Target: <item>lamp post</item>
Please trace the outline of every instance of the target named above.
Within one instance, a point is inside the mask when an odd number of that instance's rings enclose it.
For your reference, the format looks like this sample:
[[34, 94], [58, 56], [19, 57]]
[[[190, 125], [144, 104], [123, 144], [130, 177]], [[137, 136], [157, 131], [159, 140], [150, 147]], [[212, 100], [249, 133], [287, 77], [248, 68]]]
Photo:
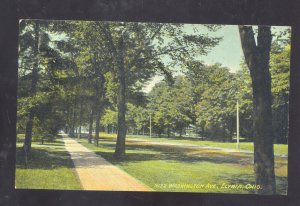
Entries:
[[237, 113], [237, 120], [236, 118], [237, 122], [237, 129], [236, 127], [237, 131], [237, 147], [238, 151], [240, 147], [239, 146], [239, 103], [237, 99], [237, 107], [236, 105], [237, 111], [236, 109]]

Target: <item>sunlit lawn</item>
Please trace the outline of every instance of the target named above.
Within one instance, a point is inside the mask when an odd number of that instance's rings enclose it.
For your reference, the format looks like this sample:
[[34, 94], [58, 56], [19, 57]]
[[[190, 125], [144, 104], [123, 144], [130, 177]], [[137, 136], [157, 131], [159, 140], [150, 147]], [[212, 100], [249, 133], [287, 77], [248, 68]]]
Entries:
[[76, 177], [72, 162], [68, 153], [64, 148], [64, 144], [61, 139], [57, 139], [55, 142], [42, 144], [38, 142], [33, 142], [32, 146], [32, 150], [28, 158], [27, 166], [25, 163], [25, 159], [24, 155], [22, 151], [22, 144], [17, 142], [16, 171], [16, 181], [15, 179], [16, 188], [45, 189], [81, 189], [80, 184]]
[[[249, 153], [225, 151], [218, 149], [178, 146], [185, 144], [200, 145], [214, 147], [235, 148], [235, 143], [229, 143], [202, 141], [170, 139], [164, 138], [152, 138], [151, 140], [167, 143], [180, 143], [175, 145], [159, 144], [152, 144], [148, 141], [129, 141], [137, 136], [128, 138], [126, 145], [126, 158], [118, 162], [112, 158], [115, 147], [115, 143], [116, 135], [112, 135], [101, 133], [98, 148], [92, 144], [87, 143], [87, 139], [83, 138], [78, 140], [82, 144], [130, 174], [152, 188], [156, 191], [208, 192], [241, 193], [254, 193], [253, 188], [235, 189], [225, 188], [225, 186], [232, 185], [238, 185], [247, 186], [254, 184], [253, 166], [253, 154]], [[34, 141], [32, 152], [29, 157], [27, 167], [21, 148], [21, 143], [17, 143], [17, 154], [16, 187], [21, 188], [44, 189], [79, 189], [81, 188], [74, 172], [73, 165], [61, 139], [57, 139], [55, 142], [42, 144]], [[276, 173], [277, 192], [280, 194], [286, 194], [287, 182], [287, 158], [277, 156], [275, 165]], [[287, 154], [287, 145], [280, 145], [274, 148], [278, 154]], [[241, 148], [245, 150], [250, 150], [254, 147], [249, 143], [242, 143]], [[137, 138], [148, 140], [150, 137], [139, 137]]]
[[[194, 192], [213, 192], [236, 193], [253, 193], [254, 189], [231, 189], [225, 188], [225, 185], [254, 185], [253, 164], [252, 154], [247, 153], [231, 152], [219, 150], [193, 148], [189, 147], [185, 148], [184, 147], [153, 144], [145, 142], [127, 141], [126, 148], [126, 158], [118, 162], [112, 158], [115, 147], [115, 135], [101, 134], [101, 138], [99, 141], [99, 147], [89, 144], [86, 139], [77, 140], [82, 144], [108, 160], [157, 191], [171, 191]], [[277, 192], [281, 194], [286, 194], [287, 180], [287, 162], [286, 158], [280, 157], [276, 157], [276, 174]], [[182, 140], [180, 141], [170, 140], [170, 142], [178, 142], [199, 144], [195, 141], [191, 140]], [[214, 146], [213, 143], [208, 142], [210, 146]], [[162, 139], [165, 143], [169, 139]]]
[[[207, 147], [217, 147], [229, 149], [236, 149], [237, 147], [236, 143], [230, 142], [225, 142], [207, 141], [203, 141], [200, 139], [190, 138], [186, 138], [182, 137], [182, 138], [177, 137], [175, 138], [155, 137], [150, 138], [149, 136], [148, 136], [127, 135], [127, 138], [132, 139], [141, 139], [154, 141], [169, 142], [175, 143], [190, 144], [202, 146]], [[274, 144], [274, 153], [277, 155], [286, 155], [287, 157], [288, 151], [288, 145], [284, 144]], [[240, 142], [239, 144], [240, 150], [246, 150], [252, 152], [253, 152], [253, 143], [251, 142]], [[114, 139], [116, 138], [116, 134], [114, 134], [100, 133], [101, 137]]]

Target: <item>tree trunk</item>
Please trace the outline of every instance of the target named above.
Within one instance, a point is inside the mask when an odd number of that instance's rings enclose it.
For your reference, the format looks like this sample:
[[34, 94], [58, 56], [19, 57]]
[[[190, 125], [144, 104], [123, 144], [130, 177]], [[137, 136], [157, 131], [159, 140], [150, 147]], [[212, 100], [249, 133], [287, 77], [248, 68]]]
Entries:
[[33, 121], [34, 117], [34, 113], [33, 111], [29, 113], [28, 122], [27, 120], [26, 126], [25, 137], [24, 141], [23, 148], [25, 152], [30, 152], [31, 149], [32, 135]]
[[72, 117], [71, 130], [70, 136], [74, 138], [75, 136], [75, 132], [76, 134], [75, 129], [75, 116], [76, 116], [75, 112], [75, 108], [73, 107], [72, 113]]
[[205, 126], [203, 125], [201, 125], [201, 134], [202, 132], [201, 138], [203, 142], [204, 140], [205, 130]]
[[98, 144], [99, 140], [100, 126], [100, 111], [97, 111], [96, 118], [96, 120], [95, 124], [96, 122], [95, 131], [95, 145], [98, 146], [99, 142]]
[[124, 45], [123, 44], [123, 37], [121, 36], [118, 43], [119, 52], [118, 53], [118, 78], [120, 86], [119, 85], [118, 104], [118, 124], [117, 141], [114, 156], [116, 159], [120, 159], [124, 157], [125, 155], [125, 145], [126, 131], [127, 129], [125, 120], [126, 106], [126, 80], [124, 64], [123, 49]]
[[78, 138], [78, 129], [79, 128], [75, 127], [75, 137]]
[[254, 122], [254, 167], [256, 184], [261, 186], [263, 188], [256, 191], [260, 194], [276, 194], [276, 189], [274, 167], [274, 155], [272, 129], [272, 113], [271, 106], [272, 102], [271, 97], [271, 78], [269, 70], [269, 64], [271, 41], [272, 40], [271, 33], [271, 28], [267, 26], [259, 26], [258, 28], [257, 45], [256, 45], [252, 28], [248, 26], [239, 26], [239, 30], [241, 39], [242, 46], [246, 62], [249, 69], [252, 81], [253, 92]]
[[70, 127], [69, 129], [70, 123], [70, 106], [69, 101], [67, 98], [66, 105], [66, 111], [65, 118], [66, 116], [65, 123], [65, 133], [69, 133], [69, 131]]
[[82, 124], [83, 114], [82, 101], [80, 101], [80, 106], [79, 121], [79, 134], [78, 138], [81, 138], [82, 134]]
[[73, 110], [72, 117], [72, 128], [71, 133], [72, 131], [71, 137], [75, 137], [76, 139], [77, 135], [77, 123], [76, 125], [77, 121], [76, 122], [77, 118], [76, 110], [77, 106], [77, 98], [75, 95], [74, 100]]
[[221, 139], [222, 137], [222, 142], [227, 142], [226, 139], [227, 139], [226, 136], [226, 132], [225, 125], [223, 124], [221, 125], [222, 129], [221, 134], [222, 135]]
[[93, 136], [92, 135], [93, 129], [93, 118], [94, 112], [95, 111], [91, 110], [89, 121], [89, 135]]
[[[34, 40], [34, 49], [33, 47], [34, 52], [34, 56], [36, 57], [33, 65], [32, 76], [31, 84], [30, 95], [32, 98], [36, 93], [36, 88], [38, 80], [38, 61], [39, 41], [39, 33], [40, 27], [38, 22], [36, 22], [34, 26], [35, 35]], [[29, 114], [28, 119], [26, 125], [25, 137], [23, 145], [23, 149], [26, 153], [29, 152], [30, 152], [31, 148], [32, 137], [33, 121], [35, 114], [35, 110], [36, 109], [32, 108], [29, 110]]]
[[117, 47], [115, 46], [110, 29], [108, 24], [104, 24], [106, 25], [103, 25], [102, 29], [107, 39], [107, 46], [109, 47], [116, 58], [116, 65], [118, 77], [119, 84], [118, 105], [118, 110], [117, 141], [114, 156], [114, 158], [119, 159], [120, 159], [125, 156], [125, 143], [126, 133], [127, 131], [125, 119], [126, 107], [126, 93], [125, 95], [126, 87], [126, 78], [125, 74], [124, 55], [124, 41], [123, 37], [124, 33], [121, 33], [117, 43]]
[[92, 136], [93, 128], [93, 118], [94, 112], [92, 108], [90, 115], [89, 122], [89, 127], [88, 142], [91, 143], [92, 142], [92, 138], [93, 134]]
[[65, 133], [68, 133], [68, 127], [69, 126], [65, 125]]

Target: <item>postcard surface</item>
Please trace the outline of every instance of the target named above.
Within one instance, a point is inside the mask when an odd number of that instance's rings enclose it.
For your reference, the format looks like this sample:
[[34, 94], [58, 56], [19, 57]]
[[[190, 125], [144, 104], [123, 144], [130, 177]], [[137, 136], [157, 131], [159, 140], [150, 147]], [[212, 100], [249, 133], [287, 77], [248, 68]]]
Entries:
[[16, 172], [15, 185], [17, 189], [44, 189], [69, 190], [171, 192], [222, 193], [249, 194], [287, 195], [289, 82], [290, 68], [291, 28], [286, 26], [215, 25], [160, 23], [81, 21], [21, 20], [19, 38], [18, 101]]

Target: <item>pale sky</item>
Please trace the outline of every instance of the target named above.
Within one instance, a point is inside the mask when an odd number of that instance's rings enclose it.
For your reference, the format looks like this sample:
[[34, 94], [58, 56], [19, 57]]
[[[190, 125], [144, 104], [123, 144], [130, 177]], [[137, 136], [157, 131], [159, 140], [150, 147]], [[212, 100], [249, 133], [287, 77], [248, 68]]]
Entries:
[[[209, 65], [219, 63], [229, 68], [231, 72], [235, 72], [240, 69], [240, 65], [243, 55], [239, 34], [238, 27], [237, 25], [223, 25], [218, 31], [214, 32], [209, 32], [207, 29], [203, 29], [203, 33], [206, 34], [206, 33], [210, 36], [223, 37], [223, 40], [209, 52], [207, 56], [201, 56], [199, 59], [203, 61], [204, 63]], [[163, 79], [163, 77], [157, 75], [144, 87], [143, 92], [149, 92], [155, 84]], [[272, 32], [283, 31], [289, 27], [277, 26], [272, 28]], [[192, 25], [187, 25], [185, 27], [188, 34], [192, 32]]]
[[240, 69], [240, 63], [242, 59], [243, 55], [243, 54], [240, 41], [238, 26], [234, 25], [230, 25], [228, 26], [224, 26], [216, 32], [215, 33], [216, 36], [223, 36], [223, 40], [216, 47], [215, 46], [207, 56], [203, 56], [202, 59], [205, 63], [210, 64], [220, 63], [224, 66], [228, 67], [232, 72], [234, 72]]

